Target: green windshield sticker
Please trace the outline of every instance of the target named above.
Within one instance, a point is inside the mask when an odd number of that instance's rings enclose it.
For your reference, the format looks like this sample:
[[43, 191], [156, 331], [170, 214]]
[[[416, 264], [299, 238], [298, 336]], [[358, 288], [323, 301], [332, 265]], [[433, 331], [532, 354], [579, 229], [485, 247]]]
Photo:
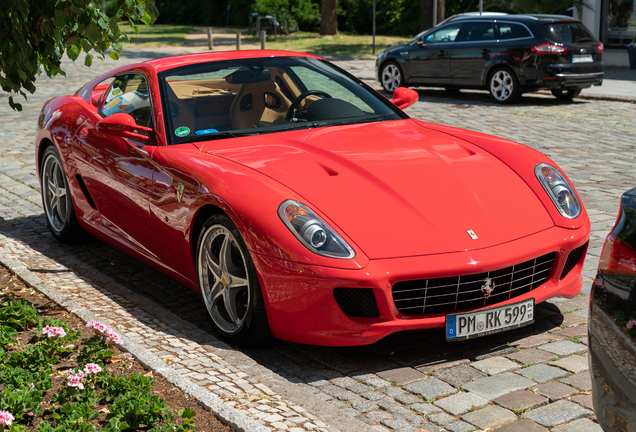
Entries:
[[179, 137], [183, 137], [188, 135], [190, 133], [190, 129], [188, 127], [184, 126], [180, 127], [175, 130], [175, 135]]

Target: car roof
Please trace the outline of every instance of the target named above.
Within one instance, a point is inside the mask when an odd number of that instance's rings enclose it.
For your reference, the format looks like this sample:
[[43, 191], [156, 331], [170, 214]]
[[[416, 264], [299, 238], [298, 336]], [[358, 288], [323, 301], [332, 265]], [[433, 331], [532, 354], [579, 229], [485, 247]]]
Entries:
[[237, 59], [271, 57], [304, 57], [321, 59], [313, 54], [289, 51], [275, 50], [244, 50], [242, 51], [230, 51], [208, 52], [170, 56], [149, 60], [143, 63], [152, 67], [158, 72], [184, 66], [215, 61], [224, 61]]
[[580, 21], [566, 15], [531, 14], [510, 14], [494, 12], [484, 12], [480, 15], [477, 11], [476, 13], [468, 13], [453, 15], [437, 25], [466, 20], [503, 20], [524, 22], [538, 22], [543, 23], [563, 21], [576, 22]]

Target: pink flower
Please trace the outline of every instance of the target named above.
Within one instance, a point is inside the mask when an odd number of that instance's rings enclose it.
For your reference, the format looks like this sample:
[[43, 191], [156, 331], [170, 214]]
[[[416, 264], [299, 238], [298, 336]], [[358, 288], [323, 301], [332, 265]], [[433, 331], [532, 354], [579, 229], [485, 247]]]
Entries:
[[50, 337], [48, 338], [61, 337], [65, 337], [66, 333], [63, 328], [59, 327], [51, 327], [47, 325], [47, 326], [42, 329], [42, 334], [48, 335]]
[[99, 373], [102, 369], [100, 366], [94, 363], [88, 363], [84, 369], [84, 373], [89, 374], [94, 374]]
[[7, 411], [0, 411], [0, 425], [3, 426], [10, 426], [15, 418]]
[[627, 325], [626, 325], [628, 329], [630, 329], [636, 325], [636, 320], [632, 320], [628, 321]]
[[123, 355], [126, 359], [131, 360], [133, 360], [133, 358], [132, 354], [128, 353], [124, 353]]
[[121, 342], [121, 336], [111, 330], [111, 331], [108, 332], [107, 335], [108, 336], [106, 340], [107, 342], [111, 341], [116, 344], [120, 344]]
[[85, 375], [82, 371], [75, 372], [74, 370], [70, 370], [65, 372], [65, 375], [67, 375], [67, 379], [68, 381], [67, 385], [72, 387], [76, 387], [80, 389], [84, 389], [83, 382]]

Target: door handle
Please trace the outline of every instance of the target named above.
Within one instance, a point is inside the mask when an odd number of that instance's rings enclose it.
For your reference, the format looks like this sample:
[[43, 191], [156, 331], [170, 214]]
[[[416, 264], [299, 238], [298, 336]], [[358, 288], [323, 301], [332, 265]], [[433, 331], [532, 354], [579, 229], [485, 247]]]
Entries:
[[441, 57], [447, 54], [447, 51], [443, 50], [441, 50], [438, 52], [438, 56]]

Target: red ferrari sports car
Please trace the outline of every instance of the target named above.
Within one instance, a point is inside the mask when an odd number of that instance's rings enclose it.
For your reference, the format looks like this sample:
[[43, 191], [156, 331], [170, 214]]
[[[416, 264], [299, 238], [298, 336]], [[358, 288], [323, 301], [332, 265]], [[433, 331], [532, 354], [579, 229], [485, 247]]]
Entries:
[[495, 137], [409, 118], [401, 109], [416, 102], [417, 92], [399, 87], [391, 101], [345, 71], [313, 55], [279, 51], [237, 51], [175, 56], [124, 66], [98, 77], [71, 95], [54, 98], [44, 105], [37, 126], [36, 154], [47, 221], [55, 239], [72, 242], [83, 230], [146, 262], [201, 294], [212, 324], [222, 337], [234, 343], [257, 343], [274, 337], [300, 343], [341, 346], [369, 344], [397, 331], [444, 327], [449, 341], [463, 340], [533, 323], [535, 304], [555, 296], [574, 297], [582, 287], [581, 273], [590, 233], [590, 220], [567, 176], [546, 156], [526, 146]]

